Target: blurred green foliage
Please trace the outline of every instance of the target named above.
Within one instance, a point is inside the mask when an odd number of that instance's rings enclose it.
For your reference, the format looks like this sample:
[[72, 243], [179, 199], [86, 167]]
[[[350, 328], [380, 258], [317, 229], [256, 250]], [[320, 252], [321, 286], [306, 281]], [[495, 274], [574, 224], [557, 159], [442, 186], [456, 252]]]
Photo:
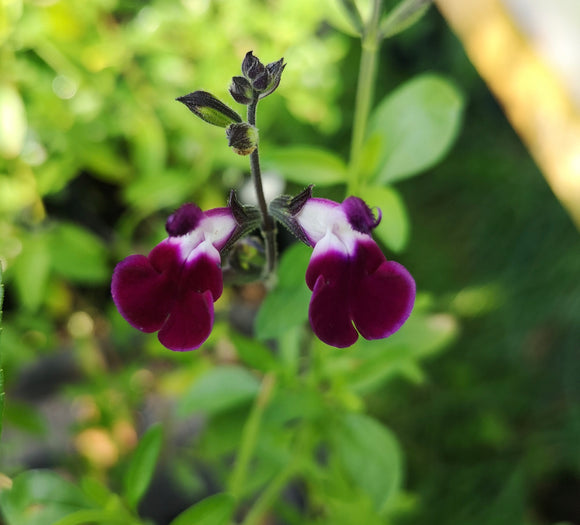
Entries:
[[[434, 9], [409, 31], [387, 42], [381, 53], [376, 98], [364, 151], [362, 196], [384, 213], [376, 238], [414, 273], [420, 291], [413, 316], [401, 331], [385, 341], [362, 341], [343, 351], [314, 340], [306, 325], [309, 294], [303, 279], [310, 252], [280, 233], [282, 252], [278, 286], [265, 297], [260, 285], [229, 287], [217, 304], [215, 329], [204, 348], [194, 353], [170, 353], [153, 337], [136, 332], [114, 311], [108, 291], [113, 264], [130, 253], [146, 253], [163, 237], [166, 214], [189, 199], [203, 207], [224, 206], [229, 188], [244, 186], [248, 163], [228, 150], [223, 130], [205, 127], [173, 99], [200, 88], [227, 100], [227, 83], [250, 48], [267, 62], [284, 56], [288, 64], [278, 91], [260, 104], [259, 122], [264, 168], [284, 179], [289, 194], [315, 182], [317, 195], [343, 199], [360, 46], [351, 21], [335, 0], [222, 1], [10, 0], [0, 3], [0, 256], [7, 288], [1, 346], [7, 393], [4, 435], [0, 448], [0, 507], [6, 525], [113, 523], [225, 524], [256, 509], [270, 512], [279, 522], [307, 524], [400, 523], [541, 524], [574, 519], [570, 499], [580, 483], [578, 358], [580, 293], [577, 275], [578, 236]], [[244, 481], [236, 500], [228, 493], [241, 442], [254, 442]], [[456, 138], [460, 143], [441, 164]]]

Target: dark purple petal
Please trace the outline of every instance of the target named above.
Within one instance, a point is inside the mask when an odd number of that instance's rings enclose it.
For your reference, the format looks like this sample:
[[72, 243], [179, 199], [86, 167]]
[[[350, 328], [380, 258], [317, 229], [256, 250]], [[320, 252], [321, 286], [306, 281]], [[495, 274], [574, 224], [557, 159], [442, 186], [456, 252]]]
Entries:
[[335, 253], [325, 258], [327, 272], [338, 279], [328, 280], [326, 275], [319, 275], [313, 287], [313, 293], [309, 308], [309, 319], [313, 330], [319, 339], [329, 345], [340, 348], [351, 346], [357, 340], [358, 335], [351, 322], [348, 305], [348, 276], [349, 268], [348, 259], [341, 254]]
[[346, 347], [351, 345], [357, 340], [358, 335], [352, 324], [350, 317], [349, 302], [350, 260], [341, 241], [334, 235], [328, 234], [316, 245], [306, 273], [307, 284], [313, 292], [309, 309], [309, 320], [316, 335], [325, 343], [337, 347]]
[[171, 236], [182, 236], [194, 230], [199, 224], [204, 215], [203, 211], [198, 206], [193, 203], [188, 203], [183, 205], [167, 219], [166, 228], [167, 233]]
[[208, 290], [202, 293], [187, 289], [181, 289], [178, 293], [178, 297], [168, 318], [158, 334], [159, 341], [170, 350], [179, 351], [186, 351], [199, 348], [208, 338], [212, 330], [214, 315], [212, 293]]
[[353, 258], [350, 303], [351, 316], [360, 334], [366, 339], [378, 339], [387, 337], [397, 331], [408, 318], [413, 308], [415, 297], [415, 282], [407, 270], [401, 265], [393, 261], [387, 261], [378, 247], [374, 242], [368, 241], [357, 245]]
[[152, 265], [148, 258], [142, 255], [132, 255], [120, 262], [116, 267], [113, 274], [111, 290], [114, 302], [122, 316], [134, 327], [144, 332], [150, 333], [159, 330], [164, 323], [174, 302], [176, 287], [166, 274], [159, 273]]
[[366, 234], [370, 234], [373, 228], [375, 228], [380, 223], [381, 217], [380, 211], [378, 218], [375, 218], [371, 209], [363, 200], [357, 197], [351, 196], [344, 200], [341, 206], [352, 228], [356, 231]]

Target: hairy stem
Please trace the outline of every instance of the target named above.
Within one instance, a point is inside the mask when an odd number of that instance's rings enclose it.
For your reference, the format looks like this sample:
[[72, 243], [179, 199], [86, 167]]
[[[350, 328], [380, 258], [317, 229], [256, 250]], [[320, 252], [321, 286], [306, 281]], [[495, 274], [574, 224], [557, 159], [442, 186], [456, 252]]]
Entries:
[[372, 102], [377, 70], [377, 62], [380, 40], [379, 29], [380, 17], [382, 9], [382, 0], [374, 0], [372, 13], [365, 25], [361, 43], [362, 47], [361, 60], [356, 93], [354, 119], [350, 155], [348, 194], [354, 194], [358, 192], [361, 180], [361, 158], [364, 145], [365, 135]]
[[[276, 244], [275, 240], [276, 228], [274, 219], [269, 213], [267, 203], [265, 197], [263, 188], [259, 155], [259, 145], [250, 155], [250, 166], [251, 174], [257, 196], [258, 204], [262, 218], [262, 223], [261, 227], [265, 242], [266, 258], [266, 265], [264, 273], [265, 278], [271, 276], [275, 269], [276, 265]], [[259, 97], [255, 96], [252, 102], [248, 107], [247, 119], [250, 125], [256, 126], [256, 111]]]

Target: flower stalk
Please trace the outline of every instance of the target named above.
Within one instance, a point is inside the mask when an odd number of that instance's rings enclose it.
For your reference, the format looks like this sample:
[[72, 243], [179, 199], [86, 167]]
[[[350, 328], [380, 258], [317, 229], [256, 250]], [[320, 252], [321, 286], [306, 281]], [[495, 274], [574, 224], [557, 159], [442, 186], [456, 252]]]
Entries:
[[[250, 153], [250, 167], [251, 175], [256, 193], [258, 202], [258, 207], [262, 216], [262, 222], [261, 227], [265, 242], [266, 264], [263, 276], [267, 279], [272, 275], [276, 267], [276, 244], [275, 239], [276, 229], [274, 220], [268, 210], [268, 205], [264, 194], [259, 156], [259, 145]], [[256, 121], [257, 106], [259, 99], [259, 94], [255, 92], [252, 102], [248, 105], [247, 116], [248, 124], [255, 127]]]
[[351, 140], [348, 187], [347, 194], [356, 195], [359, 191], [361, 179], [361, 160], [368, 121], [373, 98], [377, 69], [377, 61], [381, 38], [379, 30], [380, 18], [382, 7], [382, 0], [374, 0], [371, 16], [365, 25], [361, 42], [362, 52], [355, 102], [353, 129]]

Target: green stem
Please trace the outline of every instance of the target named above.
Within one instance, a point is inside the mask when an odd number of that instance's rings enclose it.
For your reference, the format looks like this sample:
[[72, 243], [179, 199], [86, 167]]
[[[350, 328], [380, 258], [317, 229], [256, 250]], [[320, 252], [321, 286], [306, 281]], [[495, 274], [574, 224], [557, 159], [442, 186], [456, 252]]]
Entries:
[[[264, 272], [264, 277], [266, 278], [272, 275], [276, 266], [276, 244], [275, 239], [276, 229], [274, 220], [268, 211], [268, 207], [264, 193], [261, 172], [259, 156], [259, 145], [250, 155], [250, 170], [256, 193], [259, 207], [262, 218], [262, 223], [261, 227], [265, 242], [266, 258], [266, 266]], [[248, 108], [247, 118], [250, 125], [256, 126], [256, 112], [258, 101], [257, 94]]]
[[276, 377], [273, 373], [269, 373], [264, 376], [259, 394], [258, 395], [243, 429], [241, 442], [236, 460], [229, 484], [229, 492], [237, 499], [242, 496], [245, 482], [249, 465], [253, 455], [260, 429], [263, 413], [270, 400], [276, 381]]
[[380, 17], [382, 9], [382, 0], [374, 0], [372, 14], [365, 26], [365, 30], [361, 40], [362, 49], [356, 96], [353, 129], [351, 141], [349, 172], [349, 182], [347, 190], [348, 194], [356, 194], [359, 190], [361, 175], [361, 160], [368, 120], [372, 103], [377, 69], [377, 62], [380, 40], [379, 29]]

